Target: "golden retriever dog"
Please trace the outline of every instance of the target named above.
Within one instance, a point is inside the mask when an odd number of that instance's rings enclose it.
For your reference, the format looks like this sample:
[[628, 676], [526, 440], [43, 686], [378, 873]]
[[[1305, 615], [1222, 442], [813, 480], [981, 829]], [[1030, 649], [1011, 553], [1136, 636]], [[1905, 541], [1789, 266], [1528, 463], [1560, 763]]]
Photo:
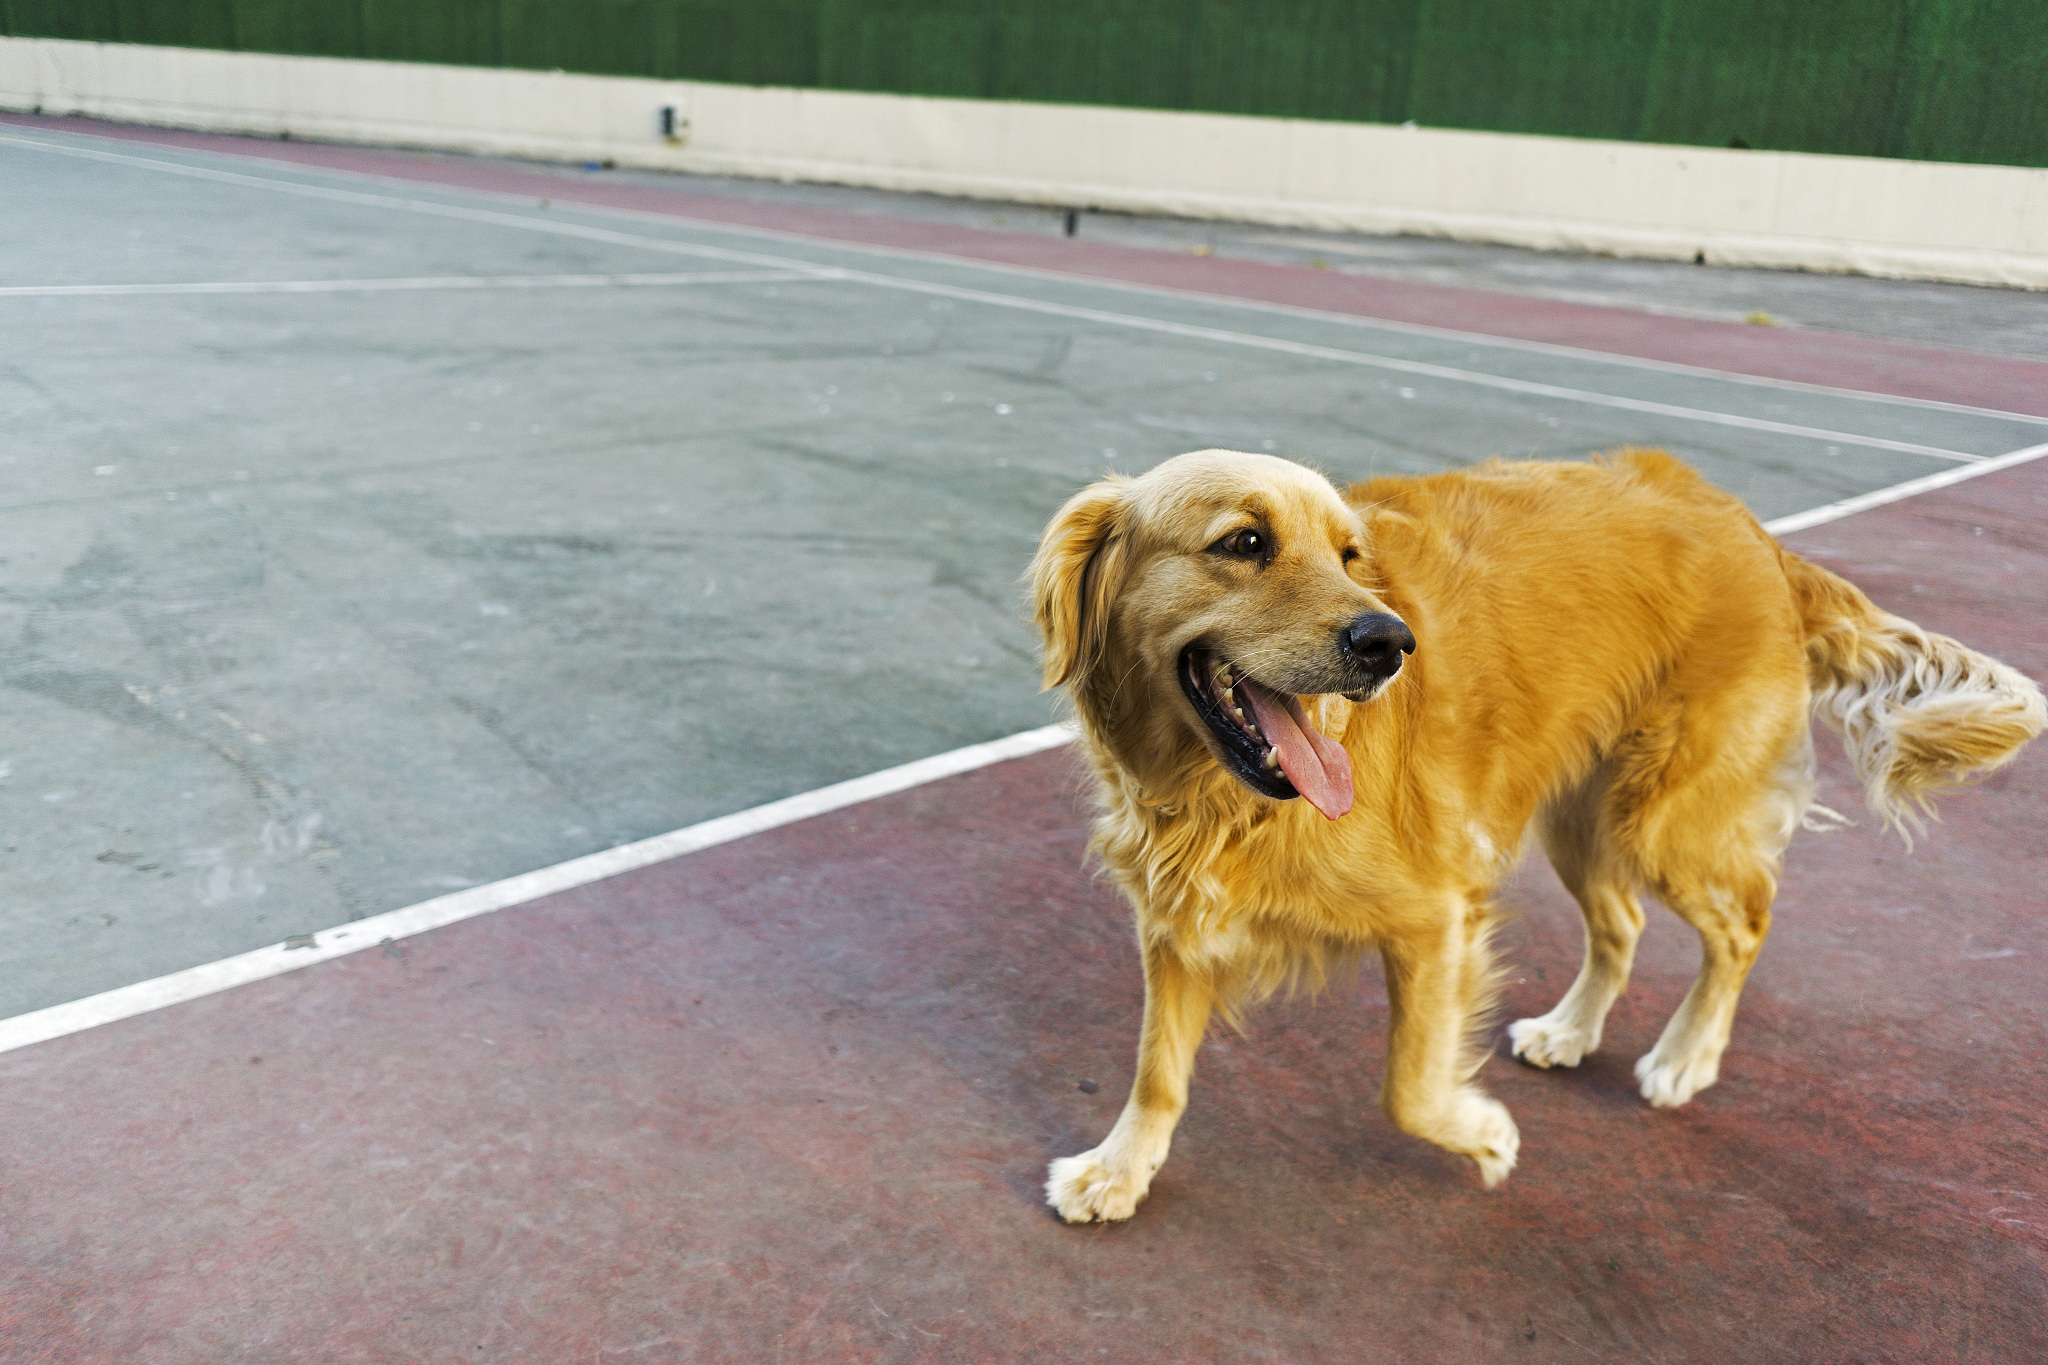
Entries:
[[1874, 811], [1903, 830], [1930, 794], [2006, 763], [2045, 723], [2041, 690], [2015, 670], [1876, 608], [1855, 586], [1781, 548], [1743, 505], [1662, 452], [1627, 451], [1589, 463], [1501, 463], [1432, 477], [1376, 479], [1341, 492], [1318, 473], [1276, 457], [1212, 450], [1177, 456], [1137, 478], [1111, 477], [1076, 494], [1047, 527], [1029, 574], [1048, 687], [1066, 689], [1100, 790], [1092, 850], [1134, 907], [1147, 996], [1128, 1105], [1100, 1146], [1050, 1164], [1048, 1202], [1070, 1222], [1129, 1218], [1165, 1158], [1212, 1011], [1230, 1016], [1276, 989], [1377, 950], [1391, 1001], [1382, 1108], [1399, 1129], [1471, 1158], [1489, 1188], [1515, 1166], [1519, 1133], [1506, 1108], [1473, 1085], [1495, 979], [1487, 950], [1491, 894], [1533, 831], [1585, 915], [1584, 968], [1554, 1010], [1510, 1027], [1513, 1052], [1534, 1066], [1573, 1066], [1599, 1045], [1604, 1019], [1628, 978], [1648, 891], [1695, 928], [1705, 951], [1698, 979], [1636, 1072], [1649, 1104], [1678, 1106], [1715, 1081], [1742, 986], [1768, 931], [1783, 849], [1808, 816], [1814, 790], [1811, 714], [1840, 732]]

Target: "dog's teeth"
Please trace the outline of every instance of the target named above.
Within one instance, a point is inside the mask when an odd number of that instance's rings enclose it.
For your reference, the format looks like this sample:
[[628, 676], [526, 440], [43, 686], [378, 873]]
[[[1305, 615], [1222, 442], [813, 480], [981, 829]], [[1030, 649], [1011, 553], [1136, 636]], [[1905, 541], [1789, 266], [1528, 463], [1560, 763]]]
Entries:
[[1227, 686], [1222, 690], [1222, 697], [1226, 704], [1231, 705], [1235, 710], [1235, 701], [1234, 694], [1231, 688]]
[[1269, 769], [1275, 769], [1279, 767], [1277, 751], [1269, 749], [1266, 753], [1263, 762], [1265, 767]]

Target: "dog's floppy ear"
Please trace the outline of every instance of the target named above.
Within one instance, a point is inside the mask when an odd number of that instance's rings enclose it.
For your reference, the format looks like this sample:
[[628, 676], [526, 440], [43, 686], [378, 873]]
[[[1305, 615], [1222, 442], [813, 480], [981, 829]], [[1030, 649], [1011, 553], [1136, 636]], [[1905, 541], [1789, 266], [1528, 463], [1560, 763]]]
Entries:
[[1108, 609], [1121, 583], [1125, 556], [1128, 479], [1113, 476], [1083, 490], [1068, 501], [1047, 526], [1029, 572], [1034, 602], [1034, 618], [1043, 638], [1043, 685], [1047, 690], [1084, 677], [1100, 658], [1106, 639]]

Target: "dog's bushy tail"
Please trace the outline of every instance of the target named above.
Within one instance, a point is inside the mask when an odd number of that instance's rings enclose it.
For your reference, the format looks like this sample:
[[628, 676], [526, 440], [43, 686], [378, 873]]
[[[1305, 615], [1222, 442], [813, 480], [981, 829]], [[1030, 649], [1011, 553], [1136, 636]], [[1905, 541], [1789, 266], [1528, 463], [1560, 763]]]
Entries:
[[2011, 667], [1876, 607], [1858, 588], [1830, 572], [1781, 549], [1785, 572], [1802, 615], [1808, 673], [1814, 711], [1842, 739], [1872, 810], [1910, 842], [1935, 794], [1982, 776], [2007, 763], [2048, 724], [2048, 706], [2037, 684]]

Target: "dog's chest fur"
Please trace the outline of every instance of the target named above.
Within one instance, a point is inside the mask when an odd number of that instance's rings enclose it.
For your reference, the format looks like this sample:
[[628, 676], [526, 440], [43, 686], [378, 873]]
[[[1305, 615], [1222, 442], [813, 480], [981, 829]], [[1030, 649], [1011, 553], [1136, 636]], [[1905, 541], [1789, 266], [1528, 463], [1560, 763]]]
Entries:
[[[1138, 910], [1141, 935], [1167, 937], [1190, 961], [1307, 956], [1317, 960], [1359, 949], [1440, 908], [1415, 878], [1413, 860], [1396, 851], [1393, 832], [1379, 812], [1361, 808], [1332, 823], [1299, 801], [1273, 806], [1224, 789], [1167, 812], [1109, 795], [1093, 841], [1095, 852]], [[1496, 842], [1475, 828], [1473, 838], [1451, 837], [1446, 850], [1475, 879], [1487, 879], [1502, 859]]]

